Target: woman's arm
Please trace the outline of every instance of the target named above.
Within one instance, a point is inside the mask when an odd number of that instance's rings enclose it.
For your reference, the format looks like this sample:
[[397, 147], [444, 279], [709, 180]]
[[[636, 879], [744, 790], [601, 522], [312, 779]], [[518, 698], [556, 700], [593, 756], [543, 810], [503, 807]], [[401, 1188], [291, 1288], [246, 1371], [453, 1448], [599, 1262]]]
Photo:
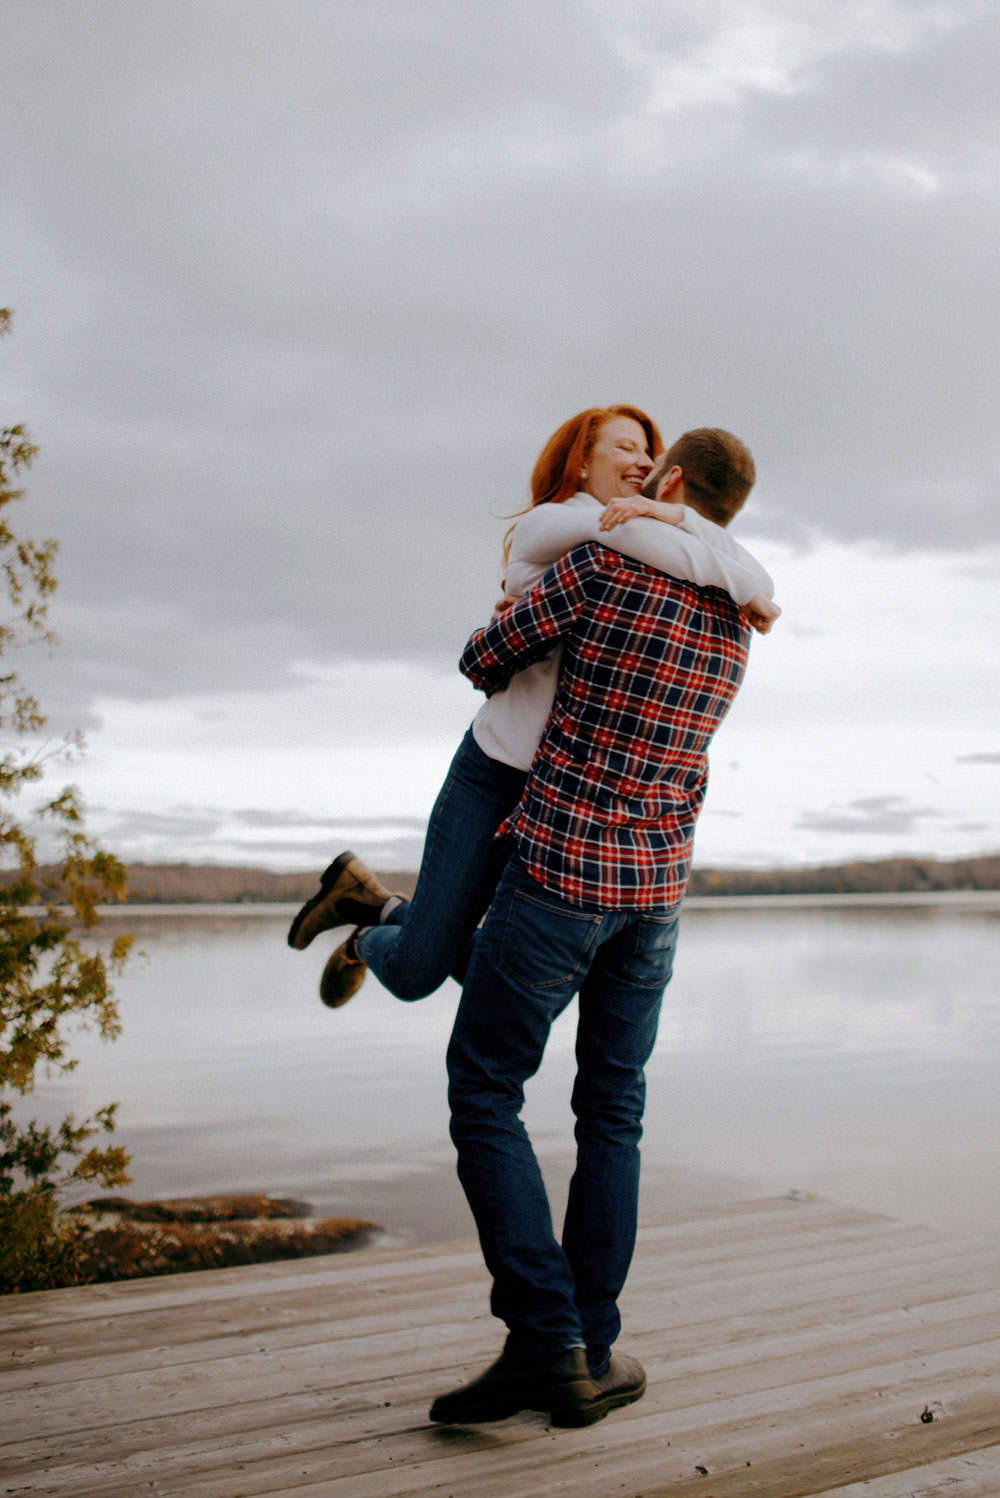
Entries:
[[731, 536], [728, 530], [707, 518], [691, 506], [664, 500], [658, 501], [639, 496], [634, 499], [613, 499], [605, 505], [600, 518], [601, 529], [606, 531], [634, 517], [645, 516], [673, 524], [701, 540], [714, 551], [730, 557], [759, 579], [758, 590], [773, 598], [774, 586], [771, 577], [751, 553]]
[[[723, 587], [739, 605], [774, 609], [765, 595], [772, 589], [769, 577], [748, 553], [729, 555], [727, 549], [714, 549], [704, 538], [678, 526], [645, 515], [616, 524], [609, 531], [600, 527], [609, 507], [568, 504], [538, 506], [520, 518], [515, 528], [505, 584], [507, 594], [516, 596], [526, 591], [559, 556], [582, 542], [596, 541], [663, 572], [703, 586]], [[666, 510], [687, 515], [687, 507], [667, 505]], [[699, 521], [711, 531], [722, 531], [699, 517]], [[617, 503], [627, 506], [634, 502], [626, 500]], [[761, 628], [752, 614], [751, 623]]]
[[748, 550], [733, 539], [725, 528], [713, 522], [692, 507], [667, 500], [655, 500], [638, 496], [634, 499], [613, 499], [605, 505], [599, 520], [601, 530], [606, 532], [637, 517], [647, 517], [678, 526], [704, 542], [715, 555], [727, 557], [742, 570], [737, 577], [747, 576], [758, 581], [756, 591], [746, 600], [738, 598], [732, 587], [722, 583], [745, 611], [754, 629], [766, 634], [782, 611], [773, 601], [774, 587], [771, 577]]

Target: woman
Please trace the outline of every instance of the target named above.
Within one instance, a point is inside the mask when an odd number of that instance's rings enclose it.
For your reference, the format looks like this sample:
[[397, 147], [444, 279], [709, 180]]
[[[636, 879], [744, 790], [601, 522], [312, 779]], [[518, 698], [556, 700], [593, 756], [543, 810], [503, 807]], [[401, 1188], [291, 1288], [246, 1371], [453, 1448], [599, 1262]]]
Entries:
[[[351, 923], [357, 928], [329, 959], [319, 988], [328, 1007], [339, 1007], [359, 989], [369, 966], [383, 986], [403, 1001], [429, 995], [450, 975], [461, 978], [473, 933], [489, 905], [510, 848], [494, 834], [519, 801], [530, 764], [547, 720], [557, 683], [561, 653], [557, 652], [519, 673], [483, 705], [457, 751], [430, 818], [417, 886], [409, 903], [394, 898], [356, 856], [345, 851], [323, 873], [319, 892], [300, 910], [288, 933], [289, 945], [303, 950], [320, 931]], [[585, 410], [562, 425], [546, 443], [531, 475], [531, 505], [508, 534], [504, 607], [526, 591], [561, 554], [586, 541], [598, 541], [639, 561], [699, 585], [725, 588], [762, 632], [778, 612], [770, 601], [773, 589], [766, 571], [719, 527], [684, 506], [639, 498], [662, 444], [656, 425], [637, 407], [618, 405]]]

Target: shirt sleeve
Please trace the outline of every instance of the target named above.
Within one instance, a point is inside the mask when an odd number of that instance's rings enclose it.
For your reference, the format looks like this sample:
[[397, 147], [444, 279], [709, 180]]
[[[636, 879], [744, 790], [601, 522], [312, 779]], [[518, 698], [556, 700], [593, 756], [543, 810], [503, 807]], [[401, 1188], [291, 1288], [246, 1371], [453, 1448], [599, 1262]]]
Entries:
[[[713, 522], [689, 505], [685, 505], [680, 528], [707, 544], [715, 553], [729, 558], [748, 574], [759, 579], [754, 592], [763, 592], [773, 600], [774, 594], [774, 584], [772, 578], [755, 557], [732, 536], [727, 529]], [[747, 599], [735, 599], [739, 603], [749, 601], [750, 594]]]
[[594, 559], [589, 550], [577, 549], [563, 556], [543, 575], [542, 579], [511, 608], [494, 617], [487, 626], [474, 632], [467, 643], [459, 661], [459, 669], [474, 685], [490, 694], [505, 686], [513, 674], [549, 653], [560, 638], [569, 632], [584, 606], [586, 581], [595, 573]]
[[685, 507], [685, 520], [679, 527], [647, 517], [636, 517], [604, 533], [599, 527], [600, 510], [560, 504], [545, 504], [530, 511], [516, 524], [506, 576], [506, 591], [515, 596], [527, 591], [559, 556], [585, 541], [598, 543], [664, 573], [701, 586], [721, 587], [741, 607], [760, 591], [773, 598], [773, 583], [764, 568], [720, 527]]
[[570, 504], [547, 503], [535, 507], [519, 518], [514, 528], [506, 570], [505, 587], [508, 594], [518, 596], [528, 591], [561, 556], [578, 545], [599, 539], [597, 523], [599, 511]]

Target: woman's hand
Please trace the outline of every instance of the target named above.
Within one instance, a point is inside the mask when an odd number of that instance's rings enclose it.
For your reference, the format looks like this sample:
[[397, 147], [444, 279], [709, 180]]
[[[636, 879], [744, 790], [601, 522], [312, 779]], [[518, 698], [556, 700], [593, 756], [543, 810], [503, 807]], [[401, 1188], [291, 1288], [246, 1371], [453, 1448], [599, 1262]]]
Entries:
[[520, 594], [506, 594], [495, 603], [493, 618], [500, 617], [516, 604], [522, 595]]
[[613, 498], [604, 505], [599, 521], [599, 528], [603, 531], [611, 530], [617, 525], [637, 516], [645, 516], [678, 526], [684, 517], [683, 505], [667, 501], [658, 501], [639, 496], [626, 498], [622, 497]]
[[769, 632], [774, 622], [781, 614], [781, 609], [765, 593], [759, 593], [754, 595], [748, 603], [743, 606], [743, 611], [754, 630], [763, 634]]

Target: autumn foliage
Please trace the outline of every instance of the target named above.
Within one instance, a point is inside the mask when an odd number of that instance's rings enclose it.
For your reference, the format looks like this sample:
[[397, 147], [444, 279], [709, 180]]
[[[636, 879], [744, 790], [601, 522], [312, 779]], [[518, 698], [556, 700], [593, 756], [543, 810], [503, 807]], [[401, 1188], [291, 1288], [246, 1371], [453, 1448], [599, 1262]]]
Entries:
[[[68, 1049], [74, 1030], [84, 1024], [111, 1040], [120, 1029], [111, 980], [125, 962], [130, 938], [121, 936], [104, 948], [97, 934], [98, 904], [125, 897], [125, 873], [120, 863], [86, 837], [78, 796], [71, 786], [29, 805], [25, 795], [60, 751], [37, 748], [45, 716], [8, 662], [12, 651], [53, 640], [47, 624], [47, 605], [56, 585], [53, 567], [58, 544], [51, 539], [38, 543], [16, 533], [11, 512], [24, 493], [14, 485], [36, 452], [21, 425], [0, 429], [0, 1170], [0, 1293], [74, 1283], [81, 1277], [80, 1232], [63, 1208], [74, 1187], [90, 1182], [113, 1188], [127, 1180], [125, 1152], [104, 1139], [114, 1128], [114, 1105], [99, 1109], [92, 1119], [43, 1126], [24, 1116], [25, 1102], [40, 1074], [74, 1068]], [[39, 846], [49, 864], [44, 890], [39, 883]], [[0, 336], [9, 330], [9, 313], [0, 310]]]

